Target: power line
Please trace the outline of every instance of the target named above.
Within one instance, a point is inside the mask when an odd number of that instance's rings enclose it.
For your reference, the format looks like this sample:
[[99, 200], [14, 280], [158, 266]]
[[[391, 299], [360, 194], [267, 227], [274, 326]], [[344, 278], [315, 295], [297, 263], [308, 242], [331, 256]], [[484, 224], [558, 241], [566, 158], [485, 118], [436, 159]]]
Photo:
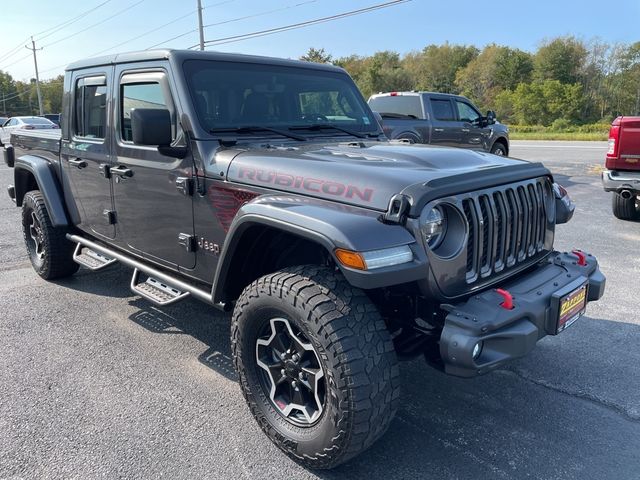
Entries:
[[0, 55], [0, 62], [4, 61], [13, 56], [19, 52], [20, 52], [25, 42], [29, 40], [28, 36], [25, 40], [24, 40], [18, 45], [4, 54]]
[[245, 34], [219, 38], [205, 42], [207, 46], [231, 43], [274, 34], [336, 20], [394, 6], [412, 1], [413, 0], [394, 0], [375, 5], [330, 16], [297, 23], [274, 28]]
[[69, 35], [45, 45], [42, 47], [45, 48], [51, 46], [66, 40], [86, 31], [104, 23], [132, 9], [138, 5], [144, 2], [146, 0], [139, 0], [139, 1], [130, 6], [129, 6], [102, 20], [87, 27]]
[[[240, 21], [270, 14], [282, 11], [312, 3], [314, 3], [318, 0], [309, 0], [307, 1], [295, 4], [254, 14], [231, 19], [205, 25], [203, 28], [207, 28]], [[194, 29], [170, 38], [146, 48], [148, 50], [153, 48], [183, 37], [198, 31]], [[200, 46], [197, 44], [189, 48], [194, 48]], [[220, 2], [222, 3], [229, 3], [228, 2]], [[210, 7], [214, 5], [209, 5]]]
[[[55, 26], [40, 32], [33, 36], [38, 37], [37, 40], [40, 41], [50, 36], [63, 29], [70, 24], [84, 17], [108, 3], [113, 0], [106, 0], [98, 5], [90, 9], [83, 12], [82, 13]], [[42, 35], [46, 33], [46, 35], [39, 37]]]
[[25, 56], [18, 59], [9, 64], [5, 65], [2, 70], [6, 70], [6, 68], [7, 68], [25, 60], [26, 59], [31, 57], [33, 55], [29, 54]]

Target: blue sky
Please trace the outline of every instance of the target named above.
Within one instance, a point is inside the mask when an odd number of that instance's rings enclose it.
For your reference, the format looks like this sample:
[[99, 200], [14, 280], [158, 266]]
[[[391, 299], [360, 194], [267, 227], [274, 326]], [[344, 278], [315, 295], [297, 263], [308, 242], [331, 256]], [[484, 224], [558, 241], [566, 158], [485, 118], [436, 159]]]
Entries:
[[[295, 58], [305, 53], [309, 47], [322, 47], [335, 56], [352, 54], [366, 55], [386, 49], [403, 53], [420, 49], [429, 44], [447, 42], [481, 46], [494, 42], [532, 51], [545, 38], [570, 34], [588, 40], [595, 37], [611, 42], [633, 42], [639, 40], [640, 0], [617, 0], [610, 9], [602, 1], [588, 0], [578, 1], [546, 0], [505, 2], [461, 0], [453, 2], [414, 0], [407, 3], [361, 15], [265, 37], [217, 46], [216, 50]], [[143, 49], [196, 28], [195, 0], [109, 0], [106, 4], [79, 20], [46, 38], [36, 35], [37, 45], [45, 47], [38, 55], [42, 78], [49, 78], [63, 72], [63, 65], [126, 42], [107, 53]], [[204, 12], [204, 24], [211, 24], [256, 14], [266, 14], [208, 28], [204, 34], [207, 40], [272, 28], [340, 13], [380, 3], [385, 0], [202, 0], [203, 5], [210, 5]], [[44, 31], [100, 4], [106, 0], [30, 0], [25, 2], [9, 2], [4, 6], [1, 20], [3, 41], [0, 47], [0, 68], [20, 81], [33, 76], [33, 62], [24, 48], [14, 55], [1, 59], [30, 35]], [[198, 33], [194, 32], [165, 44], [161, 47], [184, 48], [198, 43]], [[183, 15], [187, 17], [162, 29], [129, 42], [133, 38]], [[97, 26], [93, 25], [127, 8], [125, 12]], [[84, 29], [88, 30], [66, 39], [62, 39]]]

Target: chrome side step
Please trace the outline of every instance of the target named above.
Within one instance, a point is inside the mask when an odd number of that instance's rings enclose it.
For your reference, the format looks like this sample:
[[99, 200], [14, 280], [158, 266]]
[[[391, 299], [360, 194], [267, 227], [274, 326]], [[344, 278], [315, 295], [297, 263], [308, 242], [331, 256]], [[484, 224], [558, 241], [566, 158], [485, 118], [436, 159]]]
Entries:
[[166, 283], [160, 281], [150, 276], [144, 281], [139, 283], [140, 271], [135, 267], [133, 274], [130, 287], [133, 292], [150, 301], [160, 306], [164, 306], [172, 304], [184, 299], [191, 294], [187, 291], [182, 291]]
[[155, 268], [120, 251], [106, 247], [93, 241], [77, 235], [67, 234], [66, 236], [69, 241], [79, 244], [103, 255], [114, 259], [141, 272], [157, 281], [183, 292], [187, 292], [197, 299], [221, 309], [227, 312], [227, 305], [222, 303], [213, 303], [211, 290], [206, 291], [173, 276], [165, 272]]
[[116, 259], [84, 246], [78, 243], [73, 254], [73, 260], [77, 263], [93, 271], [97, 271], [105, 268], [118, 261]]

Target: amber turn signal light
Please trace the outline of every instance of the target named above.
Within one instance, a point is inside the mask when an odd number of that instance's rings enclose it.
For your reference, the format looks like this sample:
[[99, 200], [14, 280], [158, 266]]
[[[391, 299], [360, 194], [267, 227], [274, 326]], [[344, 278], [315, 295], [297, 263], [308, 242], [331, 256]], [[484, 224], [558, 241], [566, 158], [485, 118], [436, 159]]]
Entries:
[[345, 266], [355, 269], [361, 270], [365, 270], [367, 269], [365, 261], [363, 257], [360, 253], [344, 249], [339, 248], [335, 250], [335, 254], [340, 263]]

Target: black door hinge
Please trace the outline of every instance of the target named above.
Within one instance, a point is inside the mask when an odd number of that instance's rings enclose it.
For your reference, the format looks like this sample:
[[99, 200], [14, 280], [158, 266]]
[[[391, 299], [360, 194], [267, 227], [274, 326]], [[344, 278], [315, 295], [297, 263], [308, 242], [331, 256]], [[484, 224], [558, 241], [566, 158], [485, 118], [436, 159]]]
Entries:
[[108, 224], [114, 225], [117, 221], [116, 214], [116, 212], [112, 210], [105, 209], [104, 211], [103, 209], [103, 215], [107, 220]]
[[111, 177], [111, 173], [110, 169], [111, 169], [110, 165], [106, 164], [102, 163], [104, 164], [100, 164], [98, 168], [99, 168], [100, 171], [105, 178], [110, 179]]
[[188, 252], [195, 252], [197, 248], [197, 244], [195, 236], [188, 234], [184, 233], [180, 233], [178, 237], [178, 243]]
[[176, 177], [176, 188], [182, 195], [187, 196], [193, 196], [193, 180], [188, 177]]

